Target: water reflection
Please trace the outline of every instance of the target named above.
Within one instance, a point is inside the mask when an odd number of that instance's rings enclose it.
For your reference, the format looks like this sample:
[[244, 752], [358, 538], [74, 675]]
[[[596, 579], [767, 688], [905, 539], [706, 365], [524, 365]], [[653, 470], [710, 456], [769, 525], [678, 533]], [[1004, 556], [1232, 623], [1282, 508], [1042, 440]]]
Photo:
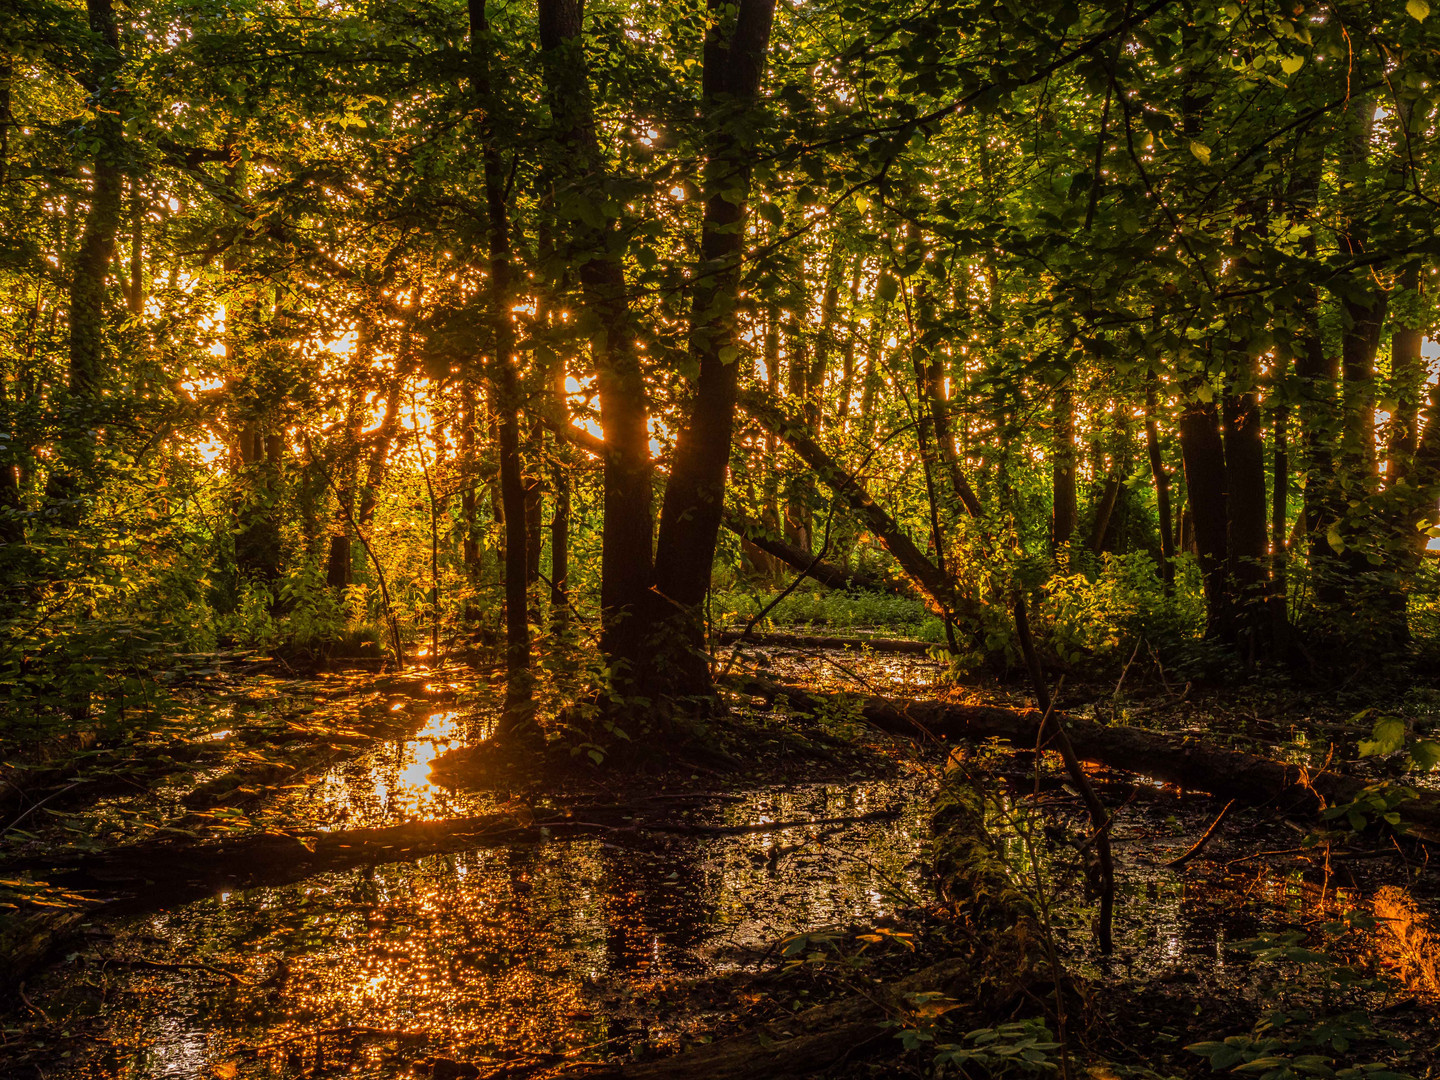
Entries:
[[363, 754], [334, 765], [320, 773], [314, 783], [280, 801], [283, 811], [297, 819], [316, 823], [322, 828], [353, 828], [485, 813], [493, 808], [493, 801], [480, 794], [458, 792], [438, 786], [430, 782], [430, 769], [435, 758], [454, 747], [485, 738], [490, 721], [468, 712], [451, 710], [430, 713], [415, 733], [403, 739], [383, 742]]
[[[892, 783], [846, 788], [815, 787], [727, 803], [701, 819], [717, 825], [850, 815], [900, 803], [913, 807], [910, 818], [839, 829], [815, 826], [736, 835], [671, 835], [624, 832], [570, 842], [476, 852], [319, 876], [296, 885], [238, 892], [125, 924], [110, 953], [234, 972], [237, 983], [203, 972], [118, 967], [87, 971], [82, 960], [53, 974], [46, 1007], [59, 1014], [103, 998], [111, 1056], [70, 1073], [77, 1076], [206, 1076], [234, 1064], [241, 1076], [273, 1076], [297, 1054], [313, 1069], [317, 1032], [326, 1032], [324, 1056], [357, 1076], [391, 1076], [427, 1053], [481, 1062], [532, 1060], [592, 1047], [643, 1018], [652, 1041], [674, 1040], [679, 1031], [625, 1011], [636, 990], [750, 962], [778, 938], [800, 930], [866, 920], [894, 909], [898, 891], [914, 888], [924, 794]], [[398, 780], [425, 753], [418, 739], [391, 760], [390, 803], [404, 790]], [[439, 747], [449, 721], [432, 716], [425, 737]]]

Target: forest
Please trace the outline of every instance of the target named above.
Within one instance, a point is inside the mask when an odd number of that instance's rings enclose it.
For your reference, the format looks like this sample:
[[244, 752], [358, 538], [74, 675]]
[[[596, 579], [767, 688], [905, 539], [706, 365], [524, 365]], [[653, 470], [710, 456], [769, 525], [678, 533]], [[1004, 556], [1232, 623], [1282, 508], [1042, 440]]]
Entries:
[[773, 1077], [1437, 1080], [1440, 1076], [1440, 782], [1440, 13], [1426, 0], [371, 0], [0, 0], [0, 1075], [22, 1079], [289, 1077], [731, 1080]]

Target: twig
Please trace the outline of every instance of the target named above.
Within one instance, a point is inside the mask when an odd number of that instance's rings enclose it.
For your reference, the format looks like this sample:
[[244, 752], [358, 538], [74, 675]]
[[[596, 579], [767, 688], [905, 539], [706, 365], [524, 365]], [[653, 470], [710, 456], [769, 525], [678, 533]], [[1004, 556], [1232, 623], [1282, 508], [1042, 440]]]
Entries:
[[53, 799], [88, 781], [82, 778], [73, 782], [65, 787], [50, 794], [24, 811], [11, 821], [0, 833], [0, 837], [6, 835], [30, 814], [37, 810]]
[[1212, 837], [1235, 804], [1235, 800], [1231, 799], [1219, 813], [1207, 830], [1191, 848], [1179, 857], [1167, 863], [1167, 867], [1177, 869], [1182, 867], [1200, 853]]
[[250, 985], [249, 981], [234, 972], [204, 964], [185, 962], [162, 962], [138, 958], [102, 957], [98, 959], [102, 965], [109, 964], [169, 971], [199, 971], [223, 977], [237, 985], [246, 986]]

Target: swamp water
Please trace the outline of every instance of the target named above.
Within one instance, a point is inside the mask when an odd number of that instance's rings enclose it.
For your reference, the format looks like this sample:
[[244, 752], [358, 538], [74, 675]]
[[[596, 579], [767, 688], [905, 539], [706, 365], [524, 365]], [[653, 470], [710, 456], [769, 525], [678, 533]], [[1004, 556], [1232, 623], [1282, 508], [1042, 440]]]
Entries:
[[[436, 1057], [525, 1071], [578, 1059], [671, 1048], [735, 1014], [741, 1006], [723, 976], [772, 967], [781, 938], [829, 927], [861, 930], [930, 901], [920, 865], [938, 759], [915, 757], [896, 779], [865, 778], [711, 796], [688, 819], [701, 826], [778, 825], [745, 834], [664, 834], [626, 830], [441, 856], [319, 875], [286, 887], [252, 889], [97, 925], [88, 941], [29, 990], [30, 1000], [48, 1016], [56, 1056], [44, 1067], [46, 1076], [156, 1078], [326, 1075], [368, 1077], [425, 1076]], [[1148, 977], [1179, 971], [1187, 981], [1233, 992], [1247, 977], [1227, 947], [1266, 928], [1300, 926], [1320, 911], [1360, 903], [1360, 890], [1326, 889], [1262, 863], [1168, 869], [1163, 862], [1193, 844], [1218, 808], [1210, 801], [1156, 786], [1117, 819], [1117, 958], [1096, 958], [1082, 919], [1062, 935], [1070, 961], [1091, 975]], [[286, 816], [338, 829], [496, 812], [492, 795], [444, 790], [429, 781], [431, 761], [446, 750], [483, 736], [462, 711], [437, 709], [419, 717], [411, 738], [385, 741], [279, 797]], [[1234, 858], [1274, 842], [1275, 823], [1242, 823], [1236, 814], [1225, 842]], [[777, 824], [866, 814], [894, 810], [894, 819], [853, 824]]]

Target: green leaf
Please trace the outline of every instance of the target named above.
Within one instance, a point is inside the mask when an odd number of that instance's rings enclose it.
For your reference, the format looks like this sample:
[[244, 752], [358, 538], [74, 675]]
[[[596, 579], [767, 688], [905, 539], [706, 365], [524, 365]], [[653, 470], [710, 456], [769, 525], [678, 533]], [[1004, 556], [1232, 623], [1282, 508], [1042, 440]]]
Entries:
[[1286, 75], [1292, 75], [1299, 71], [1303, 65], [1305, 61], [1303, 56], [1286, 56], [1281, 58], [1280, 65]]
[[1207, 145], [1196, 140], [1192, 140], [1189, 145], [1190, 152], [1203, 164], [1209, 165], [1211, 160], [1211, 148]]
[[1410, 758], [1417, 770], [1424, 772], [1429, 772], [1440, 766], [1440, 740], [1418, 740], [1410, 747]]
[[876, 297], [882, 303], [891, 303], [898, 294], [898, 284], [895, 278], [886, 272], [880, 276], [876, 289]]
[[1427, 18], [1430, 13], [1430, 6], [1427, 0], [1407, 0], [1406, 9], [1409, 14], [1418, 21], [1422, 22]]
[[1362, 740], [1359, 744], [1359, 757], [1381, 756], [1395, 753], [1403, 747], [1405, 736], [1405, 725], [1403, 720], [1393, 717], [1382, 717], [1375, 722], [1370, 740]]

